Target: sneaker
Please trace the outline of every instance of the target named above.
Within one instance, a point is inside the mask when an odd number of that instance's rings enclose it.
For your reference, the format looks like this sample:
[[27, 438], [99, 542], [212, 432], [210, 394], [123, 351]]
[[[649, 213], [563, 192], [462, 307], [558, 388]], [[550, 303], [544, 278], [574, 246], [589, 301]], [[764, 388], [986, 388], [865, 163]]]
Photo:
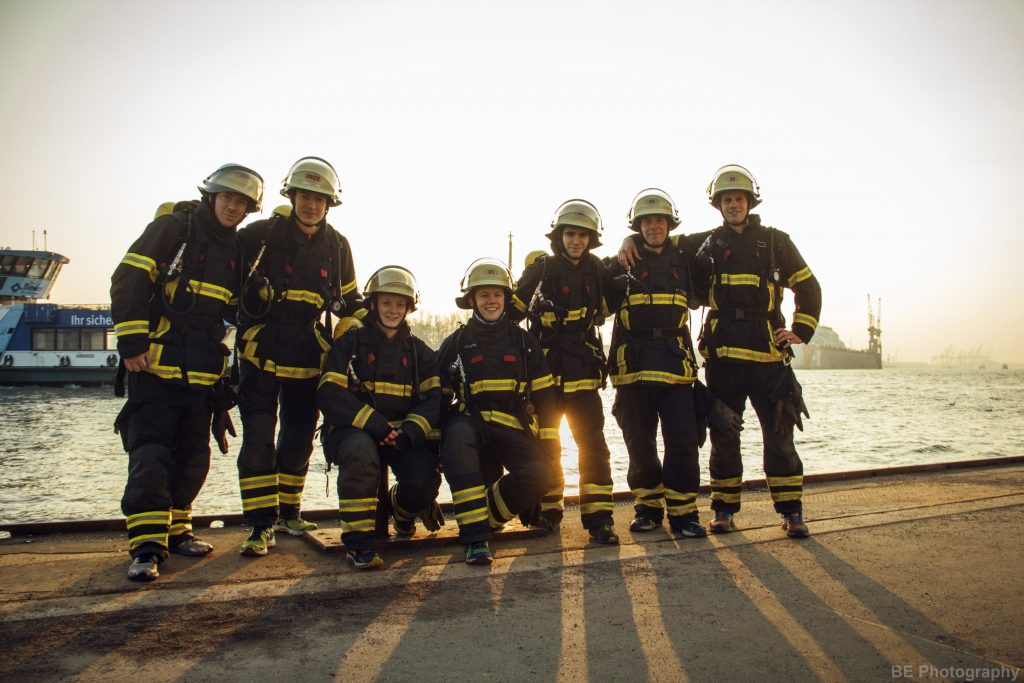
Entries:
[[619, 539], [611, 523], [604, 523], [601, 526], [589, 529], [590, 538], [596, 543], [604, 545], [619, 545]]
[[357, 550], [352, 550], [346, 551], [346, 558], [348, 562], [352, 564], [355, 569], [360, 570], [368, 570], [380, 567], [383, 563], [382, 557], [373, 549]]
[[394, 537], [397, 539], [410, 539], [416, 534], [416, 527], [415, 520], [405, 521], [401, 521], [397, 518], [393, 518]]
[[276, 541], [274, 531], [271, 527], [260, 527], [258, 526], [253, 528], [251, 535], [242, 545], [239, 553], [244, 556], [251, 556], [255, 557], [267, 555], [269, 548], [276, 546]]
[[637, 532], [645, 532], [657, 529], [661, 523], [649, 517], [641, 515], [637, 515], [630, 525], [630, 531]]
[[674, 533], [689, 538], [702, 538], [707, 536], [707, 530], [696, 520], [689, 519], [687, 520], [678, 522], [670, 525]]
[[805, 538], [809, 536], [809, 530], [803, 519], [800, 511], [782, 514], [783, 521], [782, 528], [786, 533], [788, 537], [795, 538]]
[[300, 518], [285, 520], [280, 518], [273, 526], [273, 531], [278, 531], [285, 532], [293, 536], [301, 536], [308, 532], [316, 530], [319, 527], [314, 523], [306, 521]]
[[467, 564], [476, 565], [480, 565], [489, 564], [493, 561], [493, 557], [489, 550], [488, 542], [484, 541], [479, 541], [465, 545], [465, 560]]
[[213, 551], [213, 546], [206, 542], [198, 539], [192, 536], [188, 536], [183, 540], [175, 544], [170, 550], [171, 552], [186, 556], [197, 557], [207, 555]]
[[733, 518], [735, 514], [717, 509], [714, 513], [714, 518], [710, 524], [710, 531], [715, 534], [724, 533], [729, 533], [737, 530]]
[[130, 580], [141, 581], [152, 581], [159, 577], [157, 556], [153, 554], [144, 554], [132, 559], [127, 575]]

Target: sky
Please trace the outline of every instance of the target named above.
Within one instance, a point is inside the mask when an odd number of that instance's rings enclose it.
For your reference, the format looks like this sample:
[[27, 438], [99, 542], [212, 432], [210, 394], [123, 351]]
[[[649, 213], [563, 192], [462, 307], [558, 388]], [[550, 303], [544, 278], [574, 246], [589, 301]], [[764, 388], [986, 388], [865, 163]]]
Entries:
[[107, 303], [110, 272], [162, 202], [195, 198], [197, 184], [222, 163], [239, 162], [260, 171], [268, 185], [261, 219], [286, 200], [277, 194], [289, 166], [301, 156], [320, 155], [339, 169], [343, 202], [327, 219], [351, 241], [360, 287], [376, 268], [393, 263], [411, 268], [420, 283], [423, 310], [452, 311], [462, 273], [479, 256], [508, 257], [508, 232], [513, 234], [513, 272], [518, 278], [526, 252], [544, 247], [554, 209], [579, 196], [596, 204], [604, 219], [603, 255], [612, 254], [627, 232], [626, 214], [637, 191], [660, 187], [676, 199], [684, 232], [707, 230], [722, 222], [704, 192], [715, 169], [730, 162], [749, 167], [762, 187], [761, 220], [789, 233], [824, 289], [821, 320], [855, 348], [867, 345], [867, 296], [882, 300], [883, 353], [894, 361], [926, 361], [949, 346], [990, 351], [994, 360], [1024, 363], [1023, 240], [1016, 200], [1024, 194], [1024, 3], [1019, 0], [822, 0], [695, 2], [662, 0], [468, 1], [271, 1], [0, 0], [0, 207], [0, 245], [28, 249], [35, 242], [70, 257], [50, 298], [57, 303]]

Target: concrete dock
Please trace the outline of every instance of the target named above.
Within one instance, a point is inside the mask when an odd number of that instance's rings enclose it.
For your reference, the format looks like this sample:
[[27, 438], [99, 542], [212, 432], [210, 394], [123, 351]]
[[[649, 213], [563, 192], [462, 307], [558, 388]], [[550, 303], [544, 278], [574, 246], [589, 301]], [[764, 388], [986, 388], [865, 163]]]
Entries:
[[[538, 536], [536, 531], [501, 534], [491, 544], [497, 560], [489, 568], [464, 565], [461, 547], [450, 543], [452, 520], [441, 536], [383, 546], [384, 568], [355, 573], [342, 558], [305, 539], [281, 537], [267, 558], [242, 558], [236, 551], [247, 532], [238, 526], [198, 531], [217, 551], [204, 559], [171, 556], [155, 583], [139, 584], [126, 580], [127, 544], [122, 532], [16, 536], [0, 542], [0, 680], [265, 681], [746, 681], [1019, 680], [1024, 659], [1024, 463], [1003, 465], [809, 483], [804, 508], [813, 535], [804, 541], [785, 538], [765, 490], [745, 490], [736, 533], [702, 539], [674, 538], [667, 528], [642, 534], [627, 531], [632, 506], [618, 505], [614, 517], [622, 542], [617, 548], [589, 545], [576, 510], [569, 508], [560, 533]], [[706, 496], [699, 501], [703, 522], [710, 518]]]

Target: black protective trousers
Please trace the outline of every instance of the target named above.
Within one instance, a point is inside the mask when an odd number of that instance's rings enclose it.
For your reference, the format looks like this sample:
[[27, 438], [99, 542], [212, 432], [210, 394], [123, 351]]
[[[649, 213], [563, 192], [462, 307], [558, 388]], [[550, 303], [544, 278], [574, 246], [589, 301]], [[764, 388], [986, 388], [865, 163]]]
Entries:
[[[588, 529], [599, 527], [603, 524], [612, 522], [614, 504], [612, 493], [613, 486], [610, 461], [610, 452], [604, 436], [605, 416], [601, 397], [596, 389], [560, 393], [558, 402], [559, 420], [563, 414], [567, 421], [578, 449], [578, 463], [580, 478], [580, 506], [582, 525]], [[551, 465], [554, 479], [551, 490], [557, 490], [560, 497], [564, 487], [564, 477], [559, 456]]]
[[316, 399], [317, 378], [281, 381], [272, 373], [260, 370], [250, 363], [242, 362], [239, 389], [239, 410], [243, 427], [242, 442], [237, 460], [244, 521], [248, 526], [269, 526], [279, 519], [298, 519], [301, 503], [301, 497], [313, 447], [313, 439], [319, 415]]
[[[499, 526], [539, 502], [554, 478], [540, 440], [526, 431], [491, 423], [471, 415], [459, 415], [447, 420], [442, 429], [441, 457], [444, 475], [452, 494], [455, 517], [459, 527], [459, 541], [465, 544], [486, 540], [490, 537], [493, 527]], [[492, 474], [503, 467], [508, 473], [495, 480]]]
[[131, 557], [154, 552], [162, 560], [170, 548], [191, 536], [191, 505], [204, 483], [210, 467], [210, 432], [212, 413], [209, 391], [195, 389], [161, 380], [146, 372], [128, 373], [127, 387], [129, 400], [126, 406], [127, 420], [121, 426], [122, 443], [128, 454], [128, 478], [121, 502], [121, 509], [126, 518]]
[[[706, 376], [708, 387], [712, 394], [742, 416], [748, 397], [759, 420], [763, 437], [763, 467], [776, 512], [783, 513], [801, 511], [803, 465], [795, 448], [793, 425], [787, 424], [778, 432], [773, 429], [773, 407], [768, 391], [780, 374], [788, 371], [783, 363], [745, 363], [717, 360], [706, 365]], [[740, 435], [729, 436], [719, 432], [712, 427], [710, 431], [711, 448], [710, 457], [710, 469], [712, 496], [712, 509], [734, 513], [739, 510], [743, 470]]]
[[380, 446], [366, 431], [354, 428], [341, 428], [331, 430], [324, 443], [325, 457], [338, 467], [337, 487], [338, 491], [341, 540], [347, 549], [361, 550], [373, 547], [376, 516], [378, 485], [384, 467], [390, 467], [397, 481], [392, 501], [392, 514], [397, 520], [412, 521], [436, 499], [440, 483], [437, 459], [426, 446], [412, 447], [401, 451], [389, 446]]
[[[694, 408], [693, 387], [689, 384], [644, 383], [618, 386], [612, 411], [622, 431], [629, 458], [627, 481], [635, 497], [636, 514], [661, 523], [667, 506], [670, 525], [698, 519], [696, 503], [700, 482], [698, 453], [699, 437]], [[659, 461], [656, 436], [660, 424], [664, 446], [664, 462]]]

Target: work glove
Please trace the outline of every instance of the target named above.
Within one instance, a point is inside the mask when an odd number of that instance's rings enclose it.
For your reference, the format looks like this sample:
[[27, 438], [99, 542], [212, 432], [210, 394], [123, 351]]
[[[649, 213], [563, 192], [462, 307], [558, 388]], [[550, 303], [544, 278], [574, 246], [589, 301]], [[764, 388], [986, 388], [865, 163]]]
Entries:
[[730, 437], [738, 437], [743, 428], [743, 421], [742, 417], [723, 402], [719, 400], [712, 395], [707, 418], [710, 425], [716, 430]]
[[802, 398], [802, 388], [798, 381], [792, 368], [787, 366], [785, 372], [781, 373], [779, 378], [769, 392], [769, 396], [772, 400], [773, 416], [773, 432], [783, 433], [794, 425], [803, 432], [802, 415], [806, 417], [810, 417], [807, 407]]
[[445, 525], [445, 520], [444, 515], [440, 506], [436, 499], [435, 499], [420, 516], [424, 526], [429, 532], [435, 532]]
[[227, 382], [221, 380], [214, 385], [210, 400], [213, 417], [211, 425], [211, 433], [221, 453], [226, 454], [228, 450], [227, 434], [238, 437], [229, 412], [238, 402], [237, 394]]

